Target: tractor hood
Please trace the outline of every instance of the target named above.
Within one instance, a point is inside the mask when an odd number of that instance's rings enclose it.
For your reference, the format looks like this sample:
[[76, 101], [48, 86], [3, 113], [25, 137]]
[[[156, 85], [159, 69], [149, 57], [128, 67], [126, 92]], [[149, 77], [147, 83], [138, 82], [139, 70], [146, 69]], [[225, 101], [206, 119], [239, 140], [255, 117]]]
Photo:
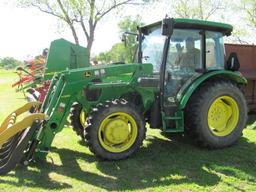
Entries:
[[[138, 78], [141, 77], [151, 77], [153, 74], [153, 68], [152, 64], [145, 64], [133, 63], [131, 64], [122, 64], [102, 65], [92, 66], [84, 68], [68, 70], [65, 73], [66, 80], [76, 82], [80, 80], [83, 81], [85, 78], [93, 82], [107, 83], [109, 87], [110, 86], [113, 86], [117, 84], [127, 83], [129, 84], [133, 82], [137, 82]], [[75, 73], [77, 75], [72, 75]]]

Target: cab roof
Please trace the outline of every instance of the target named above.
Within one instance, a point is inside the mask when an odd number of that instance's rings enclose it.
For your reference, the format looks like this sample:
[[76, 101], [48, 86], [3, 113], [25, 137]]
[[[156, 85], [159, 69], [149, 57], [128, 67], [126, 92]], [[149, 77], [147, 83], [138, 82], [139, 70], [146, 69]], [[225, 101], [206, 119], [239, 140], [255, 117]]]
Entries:
[[[202, 29], [206, 30], [215, 31], [221, 32], [226, 35], [230, 35], [233, 29], [232, 25], [224, 23], [209, 21], [195, 19], [179, 18], [169, 18], [172, 19], [174, 26], [174, 28], [194, 29]], [[142, 31], [144, 29], [161, 26], [162, 22], [163, 21], [160, 21], [147, 25], [141, 27]]]

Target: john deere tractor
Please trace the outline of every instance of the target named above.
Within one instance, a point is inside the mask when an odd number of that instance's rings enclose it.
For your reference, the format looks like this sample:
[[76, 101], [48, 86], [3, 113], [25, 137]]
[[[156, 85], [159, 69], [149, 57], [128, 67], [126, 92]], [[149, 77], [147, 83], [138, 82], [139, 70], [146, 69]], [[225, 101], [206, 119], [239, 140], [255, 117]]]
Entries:
[[[223, 37], [231, 34], [233, 26], [226, 24], [206, 21], [185, 19], [165, 18], [163, 21], [140, 27], [136, 35], [138, 40], [137, 59], [136, 63], [124, 64], [102, 65], [73, 69], [69, 68], [53, 76], [48, 92], [43, 102], [31, 102], [13, 112], [5, 119], [0, 128], [0, 173], [5, 174], [17, 166], [15, 164], [28, 164], [32, 159], [45, 158], [50, 149], [53, 140], [56, 134], [62, 130], [71, 108], [74, 102], [78, 103], [86, 116], [87, 126], [84, 126], [84, 135], [90, 150], [97, 156], [103, 159], [112, 160], [125, 159], [138, 150], [142, 144], [146, 133], [146, 122], [152, 128], [160, 128], [163, 132], [176, 133], [184, 133], [189, 135], [201, 146], [212, 148], [222, 148], [232, 145], [240, 138], [247, 119], [247, 108], [245, 99], [240, 87], [246, 84], [246, 80], [240, 73], [236, 71], [239, 67], [239, 62], [233, 53], [226, 63], [224, 50]], [[36, 107], [36, 112], [28, 115], [23, 120], [17, 121], [19, 115], [28, 111], [32, 107]]]

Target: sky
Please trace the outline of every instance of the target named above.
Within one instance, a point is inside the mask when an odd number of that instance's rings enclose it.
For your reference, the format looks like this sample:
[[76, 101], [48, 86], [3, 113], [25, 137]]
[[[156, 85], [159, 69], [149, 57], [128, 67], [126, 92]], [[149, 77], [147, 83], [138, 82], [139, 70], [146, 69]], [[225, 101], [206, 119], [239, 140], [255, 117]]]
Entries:
[[[14, 0], [0, 0], [0, 58], [6, 57], [10, 56], [20, 60], [25, 60], [37, 55], [41, 54], [43, 49], [49, 47], [50, 43], [55, 39], [64, 38], [74, 43], [73, 37], [70, 30], [67, 28], [60, 30], [60, 26], [55, 17], [41, 12], [37, 9], [23, 8], [19, 8], [13, 5]], [[163, 19], [168, 11], [164, 4], [159, 4], [155, 7], [151, 6], [145, 7], [143, 9], [132, 6], [127, 6], [123, 12], [121, 18], [120, 15], [112, 15], [105, 18], [100, 22], [96, 30], [94, 43], [92, 49], [92, 55], [95, 55], [101, 52], [109, 50], [115, 43], [120, 42], [120, 35], [118, 29], [118, 22], [125, 16], [130, 15], [134, 16], [139, 13], [142, 17], [142, 22], [148, 24]], [[235, 22], [235, 26], [241, 28], [239, 25], [243, 23], [238, 21], [233, 14], [230, 16], [225, 13], [228, 18], [233, 18], [229, 21]], [[85, 46], [85, 39], [80, 39], [81, 46]]]
[[[60, 30], [59, 24], [55, 17], [41, 12], [35, 9], [21, 8], [16, 7], [11, 3], [4, 3], [3, 0], [0, 4], [0, 58], [6, 57], [10, 56], [20, 60], [25, 60], [41, 53], [43, 49], [49, 47], [51, 41], [61, 38], [64, 38], [72, 42], [74, 42], [71, 32], [67, 27], [65, 30]], [[94, 55], [104, 51], [110, 50], [115, 43], [120, 42], [118, 26], [117, 27], [120, 17], [113, 16], [107, 17], [98, 25], [95, 35], [95, 39], [92, 50], [92, 55]], [[142, 14], [144, 24], [160, 20], [164, 17], [164, 13], [150, 14], [148, 12], [143, 16]], [[127, 7], [123, 15], [123, 17], [127, 15], [136, 15], [137, 11], [134, 7]], [[80, 40], [82, 46], [85, 46], [85, 38]]]
[[[19, 8], [8, 6], [1, 6], [0, 9], [0, 58], [10, 56], [21, 60], [31, 56], [40, 54], [44, 48], [49, 47], [51, 41], [60, 38], [64, 38], [72, 42], [74, 42], [72, 35], [69, 29], [65, 28], [66, 29], [61, 31], [57, 29], [59, 28], [59, 24], [55, 18], [55, 17], [42, 13], [36, 10], [29, 9]], [[103, 23], [103, 25], [96, 33], [97, 40], [95, 41], [95, 45], [92, 50], [97, 53], [111, 48], [112, 44], [118, 42], [118, 29], [115, 22], [111, 22], [107, 24]], [[105, 39], [105, 34], [110, 37]], [[100, 43], [104, 40], [104, 44]], [[100, 35], [104, 33], [104, 35]]]

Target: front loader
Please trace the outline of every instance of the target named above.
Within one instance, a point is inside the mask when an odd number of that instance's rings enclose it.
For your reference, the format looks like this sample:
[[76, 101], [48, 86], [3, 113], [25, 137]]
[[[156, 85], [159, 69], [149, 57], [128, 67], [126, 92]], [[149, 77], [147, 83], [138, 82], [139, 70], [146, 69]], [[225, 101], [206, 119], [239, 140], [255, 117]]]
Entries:
[[[45, 158], [50, 148], [55, 135], [62, 130], [73, 103], [78, 103], [86, 113], [87, 125], [84, 129], [84, 137], [90, 150], [97, 156], [103, 159], [112, 160], [125, 159], [138, 150], [142, 144], [146, 133], [146, 122], [152, 128], [157, 128], [169, 133], [184, 133], [190, 135], [199, 145], [210, 148], [221, 148], [233, 145], [241, 136], [242, 131], [245, 126], [247, 115], [247, 108], [243, 93], [239, 88], [246, 84], [246, 80], [240, 73], [236, 71], [238, 63], [231, 57], [228, 63], [224, 61], [223, 37], [231, 34], [232, 26], [227, 24], [198, 20], [166, 18], [162, 21], [138, 28], [137, 39], [138, 39], [137, 62], [128, 64], [101, 65], [75, 69], [68, 69], [53, 76], [47, 95], [42, 103], [35, 102], [29, 103], [12, 113], [5, 119], [0, 128], [0, 174], [6, 174], [19, 163], [28, 164], [32, 159]], [[21, 121], [16, 121], [21, 113], [28, 111], [32, 107], [36, 108], [36, 113], [30, 114]]]
[[[76, 45], [64, 39], [58, 39], [51, 42], [49, 53], [46, 48], [42, 55], [32, 60], [27, 61], [29, 70], [19, 67], [17, 69], [17, 73], [21, 79], [11, 86], [18, 86], [17, 91], [26, 91], [27, 94], [23, 93], [25, 94], [28, 101], [38, 101], [43, 102], [45, 97], [47, 94], [52, 78], [55, 73], [60, 73], [68, 68], [69, 69], [75, 69], [82, 68], [90, 66], [89, 55], [88, 49], [78, 45]], [[83, 138], [83, 131], [86, 124], [86, 120], [85, 113], [82, 109], [81, 105], [77, 103], [74, 103], [70, 111], [70, 122], [73, 129], [77, 134]]]

